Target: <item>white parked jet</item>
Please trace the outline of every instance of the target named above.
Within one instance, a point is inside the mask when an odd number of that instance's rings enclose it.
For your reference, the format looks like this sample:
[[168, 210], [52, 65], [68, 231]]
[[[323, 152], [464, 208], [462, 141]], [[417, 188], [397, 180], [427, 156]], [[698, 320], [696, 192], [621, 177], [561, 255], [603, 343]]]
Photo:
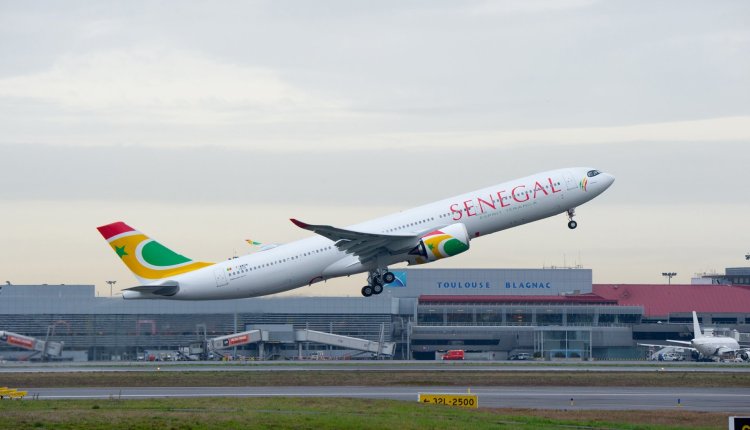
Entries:
[[197, 262], [176, 253], [122, 222], [117, 222], [97, 228], [142, 284], [122, 291], [125, 299], [151, 298], [191, 300], [244, 298], [278, 293], [333, 278], [368, 272], [368, 284], [360, 290], [365, 297], [381, 293], [384, 285], [394, 281], [394, 276], [387, 268], [396, 263], [422, 264], [453, 256], [468, 250], [472, 239], [562, 213], [568, 214], [568, 228], [576, 229], [575, 208], [593, 199], [607, 189], [615, 181], [613, 176], [591, 168], [568, 168], [536, 174], [457, 196], [345, 228], [308, 224], [294, 219], [290, 220], [297, 226], [315, 232], [317, 236], [274, 247], [266, 247], [260, 252], [217, 263]]
[[748, 351], [741, 348], [737, 340], [733, 338], [725, 336], [714, 336], [703, 334], [699, 324], [696, 312], [692, 312], [694, 332], [694, 338], [690, 341], [667, 340], [670, 342], [691, 346], [691, 350], [696, 351], [705, 358], [720, 360], [729, 356], [735, 355], [745, 360], [748, 358]]
[[[698, 352], [702, 358], [718, 361], [727, 358], [739, 358], [745, 361], [749, 359], [748, 350], [741, 347], [736, 339], [725, 336], [716, 336], [704, 334], [701, 329], [698, 320], [696, 312], [693, 310], [692, 315], [693, 321], [694, 337], [691, 341], [667, 340], [667, 342], [683, 345], [679, 348]], [[640, 346], [661, 347], [665, 345], [639, 344]]]

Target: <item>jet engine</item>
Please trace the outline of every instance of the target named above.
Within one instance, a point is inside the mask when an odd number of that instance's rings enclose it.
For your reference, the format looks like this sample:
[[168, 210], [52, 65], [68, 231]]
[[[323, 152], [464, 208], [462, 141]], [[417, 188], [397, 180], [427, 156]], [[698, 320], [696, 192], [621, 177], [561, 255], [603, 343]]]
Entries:
[[434, 231], [427, 234], [420, 239], [419, 244], [408, 253], [415, 256], [412, 264], [422, 264], [457, 255], [468, 250], [470, 246], [469, 236], [465, 225], [461, 223], [456, 223]]
[[750, 351], [746, 350], [743, 350], [738, 353], [738, 357], [742, 359], [744, 361], [750, 361]]

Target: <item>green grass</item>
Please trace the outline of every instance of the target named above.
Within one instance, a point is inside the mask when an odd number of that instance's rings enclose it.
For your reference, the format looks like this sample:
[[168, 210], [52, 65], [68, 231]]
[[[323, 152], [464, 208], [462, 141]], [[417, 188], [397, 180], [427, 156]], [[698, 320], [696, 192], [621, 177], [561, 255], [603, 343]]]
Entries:
[[455, 386], [460, 387], [483, 386], [612, 386], [635, 387], [750, 387], [750, 372], [737, 373], [669, 372], [648, 371], [644, 372], [631, 372], [499, 371], [430, 371], [404, 370], [329, 371], [323, 370], [293, 371], [212, 371], [208, 372], [188, 371], [160, 371], [152, 369], [147, 371], [122, 372], [20, 373], [2, 373], [2, 385], [27, 389], [42, 387], [132, 387], [167, 386], [187, 387], [196, 386], [212, 387], [263, 386]]
[[256, 428], [261, 429], [449, 429], [592, 429], [651, 429], [658, 430], [723, 428], [726, 424], [726, 415], [683, 411], [659, 412], [616, 412], [501, 410], [467, 410], [408, 402], [384, 400], [328, 399], [314, 398], [206, 398], [200, 399], [108, 400], [46, 400], [0, 401], [0, 429], [58, 429], [62, 430], [85, 429], [132, 429], [187, 430]]

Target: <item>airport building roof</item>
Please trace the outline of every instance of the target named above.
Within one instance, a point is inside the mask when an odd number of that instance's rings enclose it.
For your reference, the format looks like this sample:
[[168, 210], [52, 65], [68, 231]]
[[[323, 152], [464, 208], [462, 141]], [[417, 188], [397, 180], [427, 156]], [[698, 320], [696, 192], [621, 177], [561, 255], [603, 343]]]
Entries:
[[701, 313], [747, 313], [750, 309], [750, 289], [736, 286], [721, 285], [659, 284], [593, 284], [593, 293], [609, 300], [615, 300], [621, 305], [644, 306], [644, 317], [665, 317], [672, 313], [688, 313], [694, 311]]

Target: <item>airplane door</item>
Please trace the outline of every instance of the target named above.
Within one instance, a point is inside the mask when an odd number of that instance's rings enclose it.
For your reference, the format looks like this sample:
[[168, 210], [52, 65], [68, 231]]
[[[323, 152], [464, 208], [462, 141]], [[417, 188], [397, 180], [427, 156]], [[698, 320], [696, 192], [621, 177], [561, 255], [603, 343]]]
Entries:
[[571, 172], [566, 170], [564, 173], [565, 180], [566, 184], [566, 189], [569, 190], [576, 189], [578, 186], [576, 181]]
[[218, 268], [213, 272], [215, 273], [216, 285], [218, 287], [227, 286], [228, 282], [226, 274], [226, 269], [224, 268]]

